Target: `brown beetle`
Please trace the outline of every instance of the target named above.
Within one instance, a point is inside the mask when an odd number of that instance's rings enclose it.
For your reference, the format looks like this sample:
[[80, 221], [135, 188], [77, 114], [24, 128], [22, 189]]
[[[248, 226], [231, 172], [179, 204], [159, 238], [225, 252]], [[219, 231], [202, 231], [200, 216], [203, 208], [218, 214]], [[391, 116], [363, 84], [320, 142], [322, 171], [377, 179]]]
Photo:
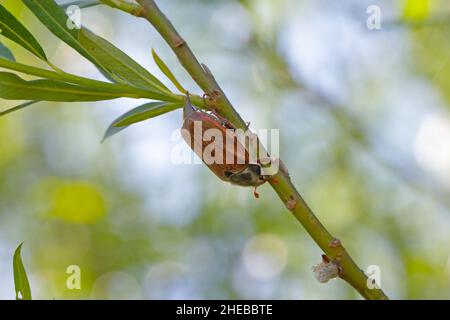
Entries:
[[262, 175], [262, 168], [258, 161], [250, 161], [251, 158], [247, 149], [238, 139], [235, 133], [235, 129], [230, 122], [214, 112], [209, 113], [193, 107], [187, 92], [183, 115], [183, 125], [181, 131], [184, 139], [195, 153], [196, 153], [215, 175], [222, 180], [236, 185], [245, 186], [251, 186], [255, 188], [254, 192], [255, 198], [259, 197], [256, 188], [264, 183], [268, 180], [268, 176]]

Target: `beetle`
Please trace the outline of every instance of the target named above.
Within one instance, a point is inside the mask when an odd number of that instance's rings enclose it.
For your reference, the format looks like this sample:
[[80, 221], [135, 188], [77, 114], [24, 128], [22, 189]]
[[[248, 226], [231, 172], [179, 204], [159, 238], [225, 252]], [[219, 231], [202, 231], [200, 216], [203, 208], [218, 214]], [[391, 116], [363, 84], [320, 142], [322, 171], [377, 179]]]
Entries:
[[[254, 197], [259, 198], [256, 188], [266, 182], [269, 177], [262, 174], [262, 168], [260, 162], [251, 163], [249, 152], [238, 139], [235, 133], [235, 127], [226, 119], [215, 112], [206, 112], [192, 106], [189, 97], [189, 93], [186, 93], [185, 104], [183, 110], [183, 124], [181, 129], [181, 133], [184, 139], [191, 148], [202, 160], [215, 175], [220, 179], [235, 185], [243, 186], [254, 187]], [[218, 156], [223, 160], [218, 162], [211, 159], [205, 158], [205, 151], [212, 149], [211, 154], [212, 157]], [[208, 138], [208, 132], [211, 128], [218, 135], [214, 135], [214, 140]], [[216, 155], [217, 149], [222, 155]], [[232, 161], [227, 161], [227, 159], [232, 159]]]

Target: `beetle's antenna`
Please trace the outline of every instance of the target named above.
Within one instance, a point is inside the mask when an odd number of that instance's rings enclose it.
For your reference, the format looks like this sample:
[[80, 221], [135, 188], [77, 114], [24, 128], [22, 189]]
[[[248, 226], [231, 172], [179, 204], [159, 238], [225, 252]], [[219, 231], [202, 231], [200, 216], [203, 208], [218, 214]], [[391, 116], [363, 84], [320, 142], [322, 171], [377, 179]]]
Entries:
[[185, 119], [191, 115], [195, 110], [192, 105], [189, 97], [189, 93], [190, 92], [186, 91], [186, 95], [185, 104], [183, 110], [183, 119]]

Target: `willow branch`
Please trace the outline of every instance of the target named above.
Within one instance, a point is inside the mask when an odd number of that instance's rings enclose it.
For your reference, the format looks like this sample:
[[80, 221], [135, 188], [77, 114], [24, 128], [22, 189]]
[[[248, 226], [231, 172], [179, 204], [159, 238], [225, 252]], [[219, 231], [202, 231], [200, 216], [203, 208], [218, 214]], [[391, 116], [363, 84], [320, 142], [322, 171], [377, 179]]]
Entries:
[[[301, 196], [293, 184], [286, 170], [280, 170], [269, 182], [276, 193], [287, 208], [302, 225], [330, 260], [339, 267], [339, 276], [353, 287], [366, 299], [388, 299], [381, 289], [370, 289], [367, 285], [368, 279], [362, 270], [358, 267], [339, 240], [333, 237], [317, 218]], [[208, 96], [208, 107], [220, 113], [238, 128], [246, 129], [247, 125], [236, 111], [214, 78], [210, 70], [204, 65], [200, 64], [186, 42], [179, 34], [172, 24], [160, 10], [153, 0], [136, 0], [141, 6], [137, 15], [136, 11], [124, 10], [149, 21], [168, 44], [176, 55], [183, 66], [199, 86]]]
[[140, 15], [141, 11], [141, 6], [135, 3], [132, 3], [125, 0], [100, 0], [100, 2], [111, 7], [121, 10], [136, 16]]

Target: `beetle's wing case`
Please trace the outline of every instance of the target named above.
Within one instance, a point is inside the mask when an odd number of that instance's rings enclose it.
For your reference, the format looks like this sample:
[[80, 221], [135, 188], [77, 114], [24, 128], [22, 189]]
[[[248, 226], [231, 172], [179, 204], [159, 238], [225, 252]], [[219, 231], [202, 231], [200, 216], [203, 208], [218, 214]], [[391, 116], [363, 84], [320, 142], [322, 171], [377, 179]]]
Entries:
[[[248, 153], [238, 140], [233, 130], [223, 126], [219, 119], [212, 115], [203, 111], [195, 109], [191, 104], [187, 95], [183, 113], [184, 119], [182, 129], [182, 136], [191, 148], [202, 160], [221, 180], [228, 181], [230, 176], [246, 169], [248, 162]], [[222, 163], [209, 162], [205, 162], [204, 155], [205, 148], [214, 143], [213, 150], [222, 150]], [[208, 141], [204, 139], [204, 133], [210, 129], [220, 130], [221, 136], [220, 140], [216, 141], [215, 137]], [[197, 129], [201, 129], [200, 133]]]
[[225, 129], [225, 137], [224, 160], [225, 162], [240, 166], [241, 165], [245, 165], [245, 166], [249, 164], [249, 154], [247, 150], [244, 146], [239, 140], [234, 130], [230, 129]]

